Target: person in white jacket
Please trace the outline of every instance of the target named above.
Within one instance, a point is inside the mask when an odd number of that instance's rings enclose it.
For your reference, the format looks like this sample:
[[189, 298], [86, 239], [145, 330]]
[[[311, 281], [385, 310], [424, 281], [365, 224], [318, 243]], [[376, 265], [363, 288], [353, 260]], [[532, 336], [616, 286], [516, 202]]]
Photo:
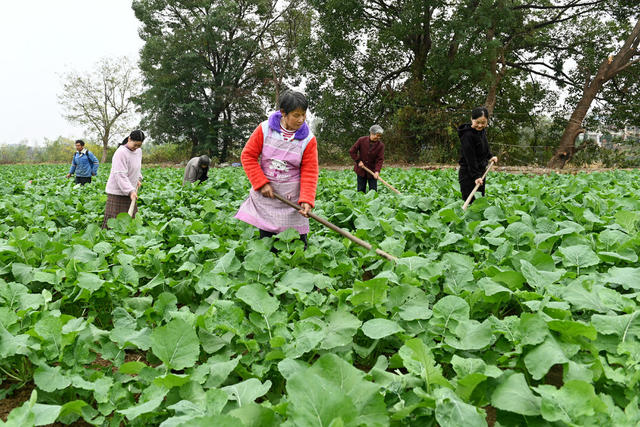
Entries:
[[[102, 228], [108, 228], [107, 221], [111, 218], [116, 218], [119, 213], [128, 212], [131, 202], [137, 200], [137, 193], [142, 181], [141, 167], [142, 153], [140, 148], [145, 138], [144, 133], [140, 130], [134, 130], [129, 137], [125, 138], [116, 151], [113, 156], [111, 169], [105, 191], [107, 194], [107, 199]], [[134, 209], [133, 218], [137, 210], [137, 202]]]

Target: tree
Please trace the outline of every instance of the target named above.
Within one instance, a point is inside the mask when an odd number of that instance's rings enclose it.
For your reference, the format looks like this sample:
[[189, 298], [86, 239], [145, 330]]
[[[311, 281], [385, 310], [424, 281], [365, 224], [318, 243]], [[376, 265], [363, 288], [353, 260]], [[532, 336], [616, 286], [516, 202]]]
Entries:
[[88, 133], [96, 136], [97, 140], [102, 142], [103, 151], [101, 161], [106, 162], [108, 145], [116, 135], [126, 134], [135, 118], [135, 106], [132, 101], [132, 97], [138, 94], [140, 89], [140, 82], [136, 68], [127, 57], [112, 59], [104, 58], [97, 63], [94, 70], [86, 73], [72, 71], [63, 75], [63, 90], [58, 99], [64, 110], [64, 117], [68, 120], [84, 127]]
[[640, 52], [638, 48], [640, 44], [640, 20], [639, 18], [634, 27], [630, 32], [617, 52], [602, 59], [594, 75], [588, 70], [584, 70], [584, 83], [582, 94], [573, 111], [562, 136], [558, 148], [548, 164], [549, 167], [562, 168], [565, 164], [576, 153], [575, 140], [579, 134], [585, 132], [582, 123], [594, 100], [598, 95], [605, 84], [621, 73], [628, 71], [636, 64], [640, 63]]
[[273, 105], [275, 109], [281, 92], [289, 86], [298, 86], [300, 83], [299, 58], [297, 49], [301, 39], [308, 37], [310, 32], [311, 18], [310, 10], [301, 3], [297, 8], [287, 8], [283, 13], [280, 19], [273, 24], [268, 30], [266, 36], [260, 43], [261, 53], [260, 60], [264, 62], [271, 72], [270, 80], [273, 87]]
[[146, 89], [136, 100], [144, 113], [144, 122], [153, 132], [158, 142], [170, 140], [181, 142], [187, 141], [192, 144], [192, 153], [206, 152], [224, 162], [235, 142], [244, 141], [263, 118], [272, 92], [269, 86], [272, 72], [262, 54], [271, 48], [269, 31], [287, 10], [288, 4], [281, 0], [205, 0], [195, 1], [173, 0], [137, 0], [132, 3], [136, 16], [142, 22], [141, 37], [146, 41], [141, 53], [140, 65]]

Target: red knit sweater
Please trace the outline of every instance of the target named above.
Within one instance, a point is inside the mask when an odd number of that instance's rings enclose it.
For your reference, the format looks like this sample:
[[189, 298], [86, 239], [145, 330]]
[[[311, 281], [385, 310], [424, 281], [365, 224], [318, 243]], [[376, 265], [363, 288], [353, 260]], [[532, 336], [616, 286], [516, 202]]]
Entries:
[[[317, 147], [317, 143], [315, 135], [307, 145], [303, 154], [300, 170], [300, 196], [297, 204], [308, 203], [313, 207], [315, 206], [315, 197], [319, 171]], [[253, 189], [257, 191], [270, 181], [264, 174], [260, 166], [258, 159], [262, 152], [264, 137], [261, 125], [259, 125], [248, 140], [241, 154], [241, 162]]]

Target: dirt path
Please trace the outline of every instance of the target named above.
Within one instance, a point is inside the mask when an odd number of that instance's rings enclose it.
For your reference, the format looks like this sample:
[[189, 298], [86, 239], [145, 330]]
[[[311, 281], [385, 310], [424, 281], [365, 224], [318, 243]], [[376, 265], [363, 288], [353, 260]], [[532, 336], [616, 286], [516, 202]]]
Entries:
[[[600, 165], [594, 164], [595, 165], [584, 167], [576, 167], [569, 165], [560, 170], [534, 166], [495, 166], [491, 171], [498, 172], [522, 174], [530, 174], [541, 175], [553, 173], [568, 174], [576, 174], [582, 172], [590, 173], [593, 172], [604, 172], [618, 170], [638, 170], [633, 168], [605, 168]], [[459, 165], [445, 164], [430, 164], [420, 165], [398, 164], [386, 164], [384, 168], [391, 168], [433, 170], [450, 169], [457, 169]], [[332, 170], [349, 170], [354, 167], [351, 165], [320, 165], [321, 169]]]

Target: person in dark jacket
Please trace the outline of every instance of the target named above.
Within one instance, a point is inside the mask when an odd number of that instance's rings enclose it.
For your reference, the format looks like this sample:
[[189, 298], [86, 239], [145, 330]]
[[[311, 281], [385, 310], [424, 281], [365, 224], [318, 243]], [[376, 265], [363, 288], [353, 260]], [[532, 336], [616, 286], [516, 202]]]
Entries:
[[490, 161], [497, 163], [499, 159], [491, 153], [486, 134], [486, 129], [488, 125], [489, 113], [485, 107], [479, 107], [472, 110], [471, 117], [471, 123], [461, 124], [458, 129], [458, 133], [461, 143], [461, 156], [459, 162], [459, 182], [463, 200], [466, 200], [472, 191], [476, 184], [480, 184], [479, 191], [485, 196], [485, 183], [482, 177], [487, 168]]
[[199, 180], [200, 184], [208, 179], [208, 172], [211, 162], [210, 158], [205, 155], [200, 156], [192, 158], [187, 164], [185, 169], [185, 173], [183, 179], [183, 186], [188, 182], [194, 183]]
[[91, 182], [92, 176], [96, 176], [99, 164], [97, 157], [85, 148], [85, 144], [83, 140], [76, 140], [75, 145], [77, 151], [74, 155], [69, 173], [65, 176], [68, 178], [75, 173], [75, 182], [83, 185]]
[[[357, 191], [366, 192], [367, 182], [369, 186], [369, 190], [377, 191], [377, 180], [384, 161], [384, 143], [381, 141], [383, 130], [379, 125], [373, 125], [370, 129], [370, 135], [359, 138], [349, 151], [350, 154], [355, 163], [354, 170], [357, 176]], [[375, 173], [372, 175], [364, 170], [363, 165]]]

